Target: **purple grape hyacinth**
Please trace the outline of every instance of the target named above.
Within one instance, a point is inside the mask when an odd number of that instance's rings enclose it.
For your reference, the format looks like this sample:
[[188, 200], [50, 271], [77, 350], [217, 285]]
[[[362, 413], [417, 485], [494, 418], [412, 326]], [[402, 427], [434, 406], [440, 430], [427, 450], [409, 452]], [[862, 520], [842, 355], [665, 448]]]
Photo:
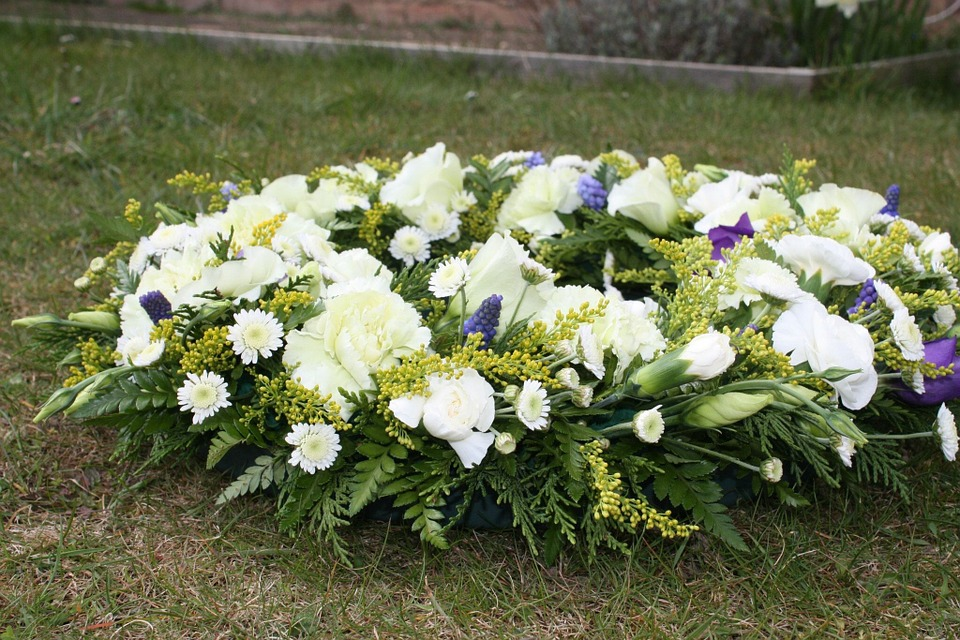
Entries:
[[546, 164], [546, 160], [540, 151], [534, 151], [528, 159], [524, 161], [523, 166], [529, 169]]
[[849, 316], [858, 312], [861, 308], [868, 307], [878, 300], [878, 294], [875, 288], [873, 278], [868, 278], [863, 284], [859, 293], [852, 306], [847, 311]]
[[463, 333], [467, 336], [479, 332], [483, 337], [482, 345], [486, 348], [495, 335], [502, 307], [503, 295], [493, 294], [482, 302], [477, 310], [464, 322]]
[[160, 291], [151, 291], [140, 296], [139, 301], [141, 305], [148, 315], [151, 321], [156, 325], [161, 320], [168, 319], [173, 317], [171, 304]]
[[577, 186], [577, 192], [583, 200], [585, 205], [591, 209], [598, 211], [603, 210], [606, 205], [608, 194], [600, 181], [592, 176], [584, 174], [578, 179]]
[[885, 195], [886, 203], [879, 213], [899, 217], [900, 188], [898, 184], [892, 184], [887, 190]]

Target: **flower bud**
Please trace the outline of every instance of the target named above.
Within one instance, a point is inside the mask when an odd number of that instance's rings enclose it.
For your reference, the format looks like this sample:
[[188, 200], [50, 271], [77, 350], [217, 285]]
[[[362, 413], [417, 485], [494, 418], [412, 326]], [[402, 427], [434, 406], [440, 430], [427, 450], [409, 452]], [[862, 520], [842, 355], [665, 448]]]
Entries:
[[764, 393], [755, 394], [738, 392], [729, 392], [721, 394], [708, 396], [695, 404], [693, 408], [684, 414], [683, 421], [687, 425], [706, 428], [713, 428], [725, 426], [735, 423], [758, 412], [772, 401], [772, 395]]
[[561, 340], [556, 343], [553, 348], [553, 351], [556, 356], [561, 359], [568, 359], [574, 357], [576, 354], [574, 346], [569, 340]]
[[89, 267], [89, 270], [94, 273], [100, 273], [104, 271], [107, 265], [106, 260], [102, 257], [96, 257], [91, 260]]
[[772, 483], [777, 483], [782, 479], [783, 471], [783, 465], [781, 459], [773, 457], [760, 464], [760, 472], [765, 481]]
[[660, 405], [656, 407], [639, 412], [635, 415], [632, 421], [632, 428], [637, 438], [644, 442], [651, 443], [657, 443], [664, 432], [665, 426], [663, 418], [659, 411]]
[[503, 392], [504, 399], [511, 404], [515, 403], [519, 395], [521, 390], [519, 386], [510, 384], [506, 387]]
[[81, 291], [85, 291], [90, 288], [92, 284], [91, 279], [85, 276], [81, 276], [74, 281], [74, 286], [77, 290]]
[[89, 329], [110, 332], [118, 331], [120, 327], [119, 317], [115, 313], [104, 311], [82, 311], [72, 313], [68, 315], [68, 320]]
[[514, 452], [517, 444], [514, 436], [511, 433], [505, 432], [497, 434], [494, 443], [495, 450], [504, 455], [508, 455]]
[[708, 380], [723, 374], [735, 361], [735, 352], [727, 335], [712, 331], [697, 336], [682, 348], [665, 354], [656, 360], [636, 370], [628, 377], [626, 389], [628, 395], [648, 396], [698, 380]]
[[571, 389], [576, 389], [580, 384], [580, 380], [579, 375], [576, 370], [570, 367], [565, 367], [556, 374], [557, 381], [566, 388]]
[[575, 406], [582, 408], [588, 408], [591, 404], [594, 392], [593, 388], [588, 386], [582, 386], [573, 390], [572, 401]]

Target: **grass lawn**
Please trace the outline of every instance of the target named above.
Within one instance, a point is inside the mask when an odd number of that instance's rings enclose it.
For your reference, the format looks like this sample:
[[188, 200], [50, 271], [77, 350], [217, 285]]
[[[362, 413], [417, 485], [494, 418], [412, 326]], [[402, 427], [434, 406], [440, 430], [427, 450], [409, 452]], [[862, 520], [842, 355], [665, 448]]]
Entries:
[[960, 234], [960, 92], [853, 91], [819, 100], [776, 93], [723, 94], [624, 80], [519, 79], [467, 63], [401, 62], [359, 52], [332, 59], [256, 54], [223, 56], [184, 40], [148, 43], [84, 33], [0, 25], [0, 260], [5, 275], [0, 300], [0, 638], [472, 638], [722, 637], [941, 638], [960, 635], [960, 469], [929, 448], [916, 449], [909, 461], [915, 496], [908, 504], [880, 489], [841, 493], [817, 486], [812, 507], [795, 511], [769, 503], [743, 505], [732, 513], [750, 548], [738, 553], [702, 536], [680, 546], [651, 538], [637, 540], [632, 558], [606, 553], [590, 564], [573, 549], [556, 566], [546, 567], [510, 532], [460, 531], [448, 553], [422, 547], [417, 535], [385, 524], [361, 522], [346, 534], [356, 556], [349, 568], [311, 537], [278, 536], [268, 499], [251, 499], [213, 506], [223, 480], [193, 460], [162, 469], [129, 469], [110, 461], [114, 437], [103, 430], [59, 419], [36, 425], [30, 419], [56, 381], [52, 355], [28, 350], [24, 334], [10, 327], [11, 319], [44, 311], [65, 314], [79, 299], [71, 283], [105, 246], [95, 216], [118, 214], [129, 197], [149, 204], [170, 194], [164, 181], [182, 169], [230, 174], [218, 155], [270, 177], [373, 155], [399, 157], [442, 141], [462, 157], [517, 148], [592, 156], [613, 146], [642, 157], [675, 153], [688, 164], [707, 163], [754, 172], [776, 170], [783, 151], [818, 160], [816, 179], [883, 192], [891, 182], [902, 185], [901, 212], [921, 222]]

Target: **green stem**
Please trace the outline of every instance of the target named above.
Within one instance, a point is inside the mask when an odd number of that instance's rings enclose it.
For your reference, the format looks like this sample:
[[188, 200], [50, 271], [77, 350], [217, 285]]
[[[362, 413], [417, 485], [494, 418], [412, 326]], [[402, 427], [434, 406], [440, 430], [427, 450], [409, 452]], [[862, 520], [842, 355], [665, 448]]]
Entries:
[[661, 440], [699, 452], [731, 463], [751, 471], [758, 473], [760, 472], [760, 468], [728, 455], [686, 442], [670, 438], [662, 438]]

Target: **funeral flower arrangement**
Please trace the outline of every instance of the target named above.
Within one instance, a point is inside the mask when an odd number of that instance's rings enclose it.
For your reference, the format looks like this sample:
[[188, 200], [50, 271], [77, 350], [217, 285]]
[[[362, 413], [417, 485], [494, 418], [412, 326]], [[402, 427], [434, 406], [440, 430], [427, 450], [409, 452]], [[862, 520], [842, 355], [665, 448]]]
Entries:
[[949, 461], [957, 455], [957, 432], [948, 403], [958, 395], [956, 333], [960, 258], [948, 235], [901, 217], [898, 187], [880, 193], [810, 181], [812, 162], [787, 158], [776, 174], [755, 175], [709, 166], [684, 167], [675, 155], [641, 162], [623, 151], [546, 159], [540, 152], [511, 152], [464, 161], [440, 143], [399, 163], [377, 158], [273, 179], [236, 175], [227, 180], [185, 172], [170, 181], [185, 193], [180, 204], [157, 203], [148, 211], [136, 200], [107, 228], [119, 241], [75, 282], [91, 302], [65, 319], [47, 313], [15, 321], [46, 345], [63, 348], [64, 385], [42, 406], [38, 420], [60, 412], [118, 429], [120, 453], [158, 462], [200, 453], [212, 469], [231, 457], [246, 461], [224, 487], [219, 502], [262, 491], [275, 498], [280, 526], [292, 532], [306, 526], [344, 555], [340, 527], [377, 509], [409, 524], [426, 542], [444, 548], [448, 529], [478, 518], [477, 505], [492, 507], [550, 560], [568, 543], [628, 550], [635, 535], [682, 537], [700, 529], [736, 546], [743, 544], [728, 514], [731, 480], [739, 491], [801, 505], [809, 488], [871, 481], [908, 493], [902, 469], [906, 440], [930, 438]]

